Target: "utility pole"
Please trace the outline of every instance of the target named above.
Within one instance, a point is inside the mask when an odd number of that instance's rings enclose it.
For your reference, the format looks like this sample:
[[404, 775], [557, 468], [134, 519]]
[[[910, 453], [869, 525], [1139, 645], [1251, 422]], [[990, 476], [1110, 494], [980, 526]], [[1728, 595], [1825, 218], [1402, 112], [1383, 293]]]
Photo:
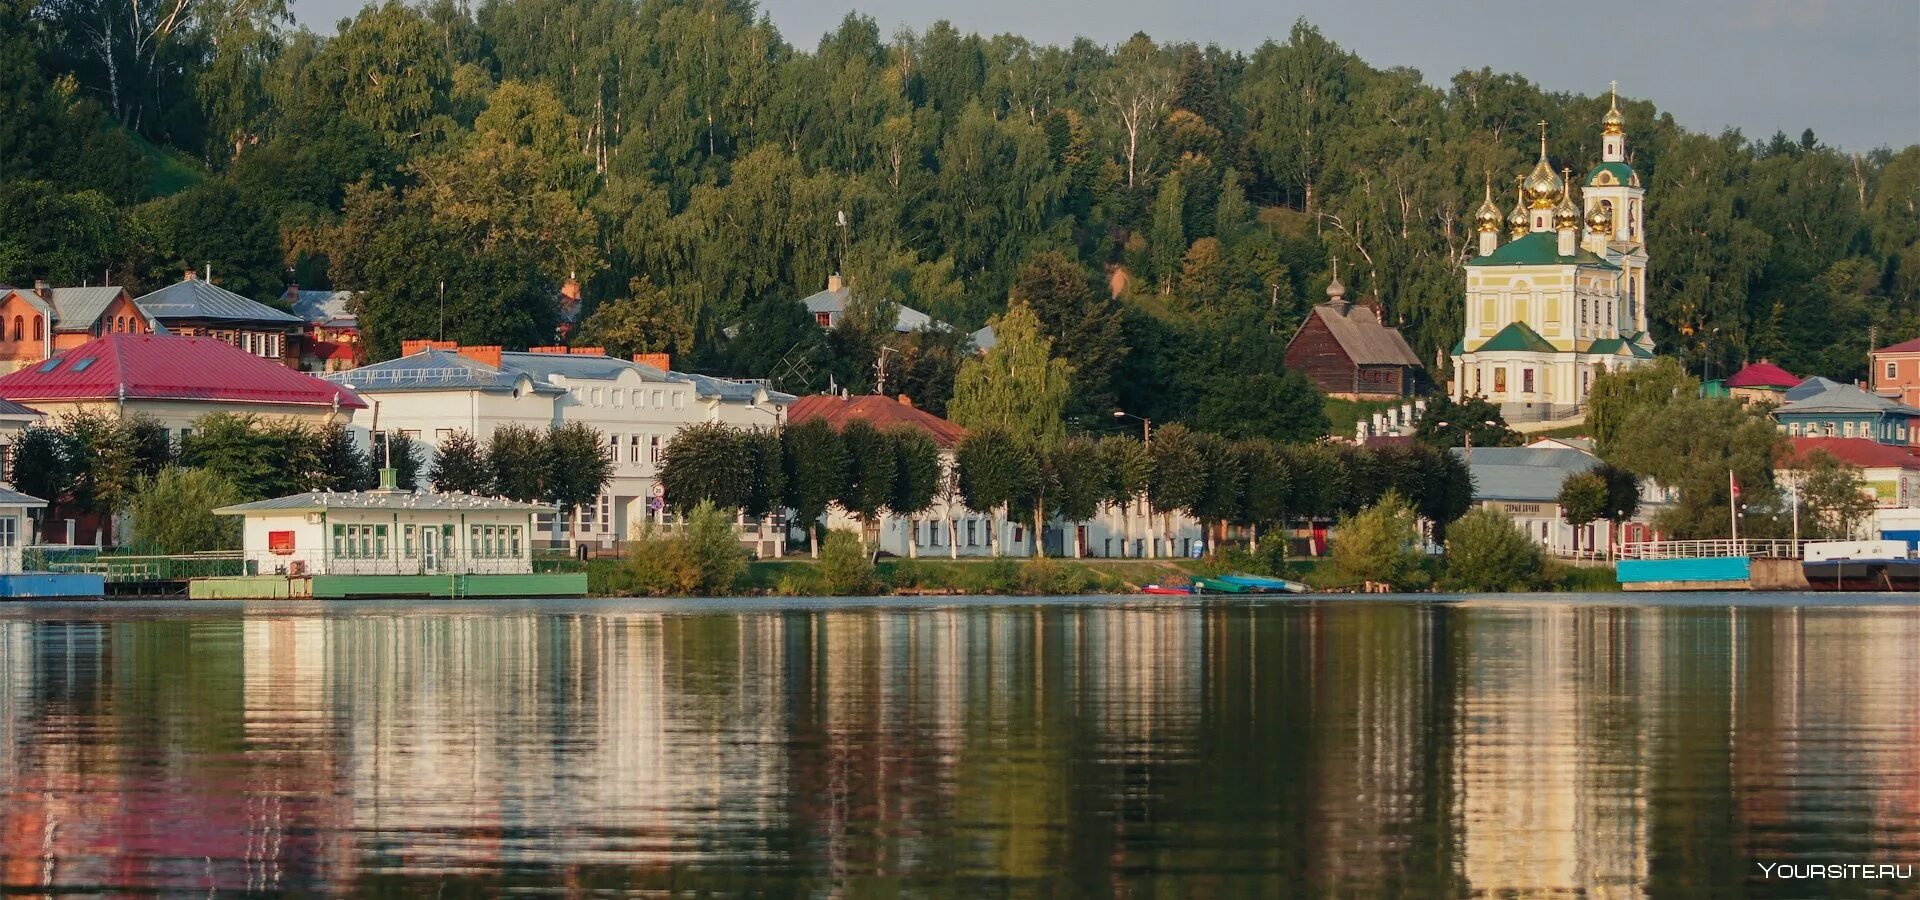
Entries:
[[444, 341], [444, 294], [445, 284], [444, 280], [440, 280], [438, 284], [438, 335], [437, 340]]

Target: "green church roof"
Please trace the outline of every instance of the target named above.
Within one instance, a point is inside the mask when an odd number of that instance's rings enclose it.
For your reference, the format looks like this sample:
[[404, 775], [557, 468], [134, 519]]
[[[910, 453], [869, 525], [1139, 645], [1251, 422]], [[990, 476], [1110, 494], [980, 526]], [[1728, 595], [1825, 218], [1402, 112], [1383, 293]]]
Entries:
[[1506, 326], [1492, 338], [1477, 348], [1475, 352], [1556, 352], [1557, 348], [1524, 323], [1516, 321]]
[[1618, 270], [1618, 266], [1585, 249], [1577, 249], [1573, 256], [1559, 256], [1558, 251], [1558, 235], [1554, 232], [1535, 232], [1502, 245], [1490, 254], [1467, 261], [1468, 266], [1545, 265], [1579, 265]]
[[1588, 174], [1585, 182], [1586, 186], [1595, 186], [1601, 172], [1611, 173], [1616, 183], [1635, 187], [1639, 186], [1639, 179], [1636, 172], [1627, 164], [1623, 162], [1600, 162]]

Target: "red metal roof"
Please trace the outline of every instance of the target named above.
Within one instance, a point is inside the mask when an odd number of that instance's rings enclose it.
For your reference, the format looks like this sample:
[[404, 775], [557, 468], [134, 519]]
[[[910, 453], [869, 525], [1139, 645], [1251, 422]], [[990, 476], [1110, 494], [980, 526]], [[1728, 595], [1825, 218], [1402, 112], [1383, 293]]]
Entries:
[[1766, 360], [1749, 364], [1724, 381], [1726, 388], [1778, 388], [1787, 389], [1799, 386], [1804, 379], [1793, 375], [1779, 366]]
[[1855, 438], [1792, 437], [1790, 454], [1782, 462], [1782, 467], [1791, 468], [1815, 451], [1824, 452], [1842, 463], [1861, 468], [1903, 468], [1920, 470], [1920, 456], [1913, 448], [1880, 443], [1871, 439]]
[[1895, 353], [1920, 352], [1920, 337], [1903, 342], [1880, 348], [1874, 353]]
[[367, 404], [348, 389], [243, 351], [214, 338], [112, 333], [66, 351], [50, 359], [0, 377], [0, 398], [18, 401], [146, 399], [323, 406], [362, 409]]
[[968, 434], [965, 429], [949, 421], [913, 406], [906, 398], [896, 399], [879, 395], [865, 395], [846, 397], [835, 395], [815, 395], [799, 398], [788, 410], [788, 420], [795, 423], [813, 418], [822, 418], [838, 431], [847, 421], [863, 420], [883, 430], [901, 426], [914, 427], [929, 433], [937, 444], [944, 448], [953, 448]]

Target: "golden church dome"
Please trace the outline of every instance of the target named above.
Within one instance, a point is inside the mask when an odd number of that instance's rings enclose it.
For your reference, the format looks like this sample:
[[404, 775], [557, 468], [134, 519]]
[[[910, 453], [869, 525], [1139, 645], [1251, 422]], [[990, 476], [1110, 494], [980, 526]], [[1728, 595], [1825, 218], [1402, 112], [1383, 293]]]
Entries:
[[1563, 188], [1563, 181], [1550, 167], [1544, 155], [1523, 181], [1523, 189], [1526, 200], [1534, 208], [1547, 208], [1554, 205]]
[[1495, 232], [1499, 230], [1502, 224], [1502, 215], [1499, 209], [1492, 199], [1491, 194], [1490, 179], [1485, 187], [1485, 196], [1475, 215], [1476, 229], [1481, 232]]
[[1618, 106], [1617, 81], [1612, 87], [1610, 108], [1603, 118], [1603, 129], [1605, 134], [1612, 135], [1619, 135], [1624, 133], [1624, 116]]
[[1554, 206], [1554, 224], [1556, 229], [1570, 229], [1579, 227], [1581, 219], [1580, 211], [1572, 202], [1570, 192], [1570, 170], [1563, 170], [1561, 182], [1562, 186], [1559, 202]]
[[1612, 231], [1612, 216], [1610, 207], [1604, 204], [1598, 204], [1586, 215], [1586, 222], [1588, 230], [1597, 234], [1610, 235]]

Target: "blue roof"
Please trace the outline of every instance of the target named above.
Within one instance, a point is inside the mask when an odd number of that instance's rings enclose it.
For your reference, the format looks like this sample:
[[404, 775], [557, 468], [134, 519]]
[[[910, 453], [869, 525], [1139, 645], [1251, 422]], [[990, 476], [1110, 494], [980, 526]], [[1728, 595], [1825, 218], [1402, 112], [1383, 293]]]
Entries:
[[1815, 376], [1788, 390], [1783, 397], [1788, 401], [1774, 411], [1775, 415], [1877, 414], [1920, 416], [1920, 410], [1867, 392], [1855, 386]]
[[163, 322], [170, 320], [201, 320], [293, 325], [302, 324], [302, 319], [197, 278], [189, 278], [135, 299], [136, 304], [150, 316]]
[[1569, 476], [1586, 472], [1598, 466], [1600, 461], [1594, 456], [1578, 450], [1546, 447], [1524, 448], [1474, 448], [1469, 457], [1462, 447], [1450, 451], [1467, 462], [1474, 481], [1473, 497], [1477, 501], [1492, 500], [1549, 503], [1557, 502], [1562, 483]]

